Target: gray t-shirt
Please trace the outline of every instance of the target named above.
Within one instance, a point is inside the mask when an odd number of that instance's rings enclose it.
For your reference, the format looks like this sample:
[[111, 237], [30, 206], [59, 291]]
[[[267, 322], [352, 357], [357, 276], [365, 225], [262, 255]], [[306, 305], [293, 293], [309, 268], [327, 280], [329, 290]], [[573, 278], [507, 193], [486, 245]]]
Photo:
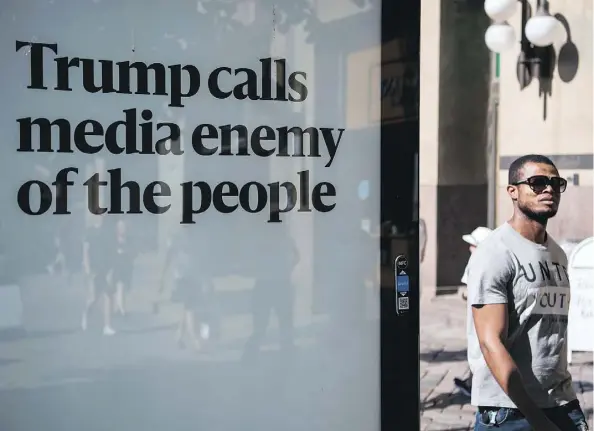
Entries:
[[569, 306], [569, 283], [567, 271], [567, 257], [558, 244], [549, 236], [545, 245], [537, 244], [523, 237], [506, 222], [482, 242], [471, 256], [468, 266], [468, 358], [473, 375], [471, 404], [475, 406], [516, 407], [493, 377], [482, 355], [476, 334], [472, 317], [472, 306], [482, 304], [508, 304], [509, 325], [505, 345], [518, 366], [528, 393], [539, 407], [546, 408], [564, 404], [576, 399], [567, 362], [567, 322]]

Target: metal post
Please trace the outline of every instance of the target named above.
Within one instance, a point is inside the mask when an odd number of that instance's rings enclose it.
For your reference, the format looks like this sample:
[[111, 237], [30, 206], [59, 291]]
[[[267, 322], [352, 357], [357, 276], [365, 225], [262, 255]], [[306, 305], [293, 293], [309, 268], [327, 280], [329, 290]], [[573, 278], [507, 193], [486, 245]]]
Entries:
[[497, 140], [499, 93], [499, 54], [492, 54], [492, 68], [488, 115], [487, 124], [487, 193], [488, 197], [487, 208], [487, 227], [494, 229], [497, 223], [496, 216], [497, 185], [498, 181], [498, 155]]

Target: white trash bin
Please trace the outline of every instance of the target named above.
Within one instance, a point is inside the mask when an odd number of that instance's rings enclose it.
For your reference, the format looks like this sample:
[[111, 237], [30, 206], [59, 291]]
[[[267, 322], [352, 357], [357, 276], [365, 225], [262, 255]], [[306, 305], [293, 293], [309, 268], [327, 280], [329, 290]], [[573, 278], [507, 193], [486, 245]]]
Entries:
[[569, 324], [568, 329], [568, 362], [571, 362], [572, 356], [572, 352], [576, 351], [591, 352], [594, 350], [594, 336], [591, 331], [594, 327], [594, 236], [584, 240], [573, 249], [569, 261], [568, 270], [570, 282], [570, 306], [568, 320]]

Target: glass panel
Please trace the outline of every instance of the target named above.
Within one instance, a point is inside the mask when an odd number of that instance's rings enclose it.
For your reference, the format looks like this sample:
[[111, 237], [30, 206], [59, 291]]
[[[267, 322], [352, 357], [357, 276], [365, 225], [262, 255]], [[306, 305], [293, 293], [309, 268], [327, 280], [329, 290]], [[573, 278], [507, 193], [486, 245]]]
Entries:
[[[408, 256], [415, 256], [415, 156], [418, 152], [418, 123], [415, 111], [418, 27], [396, 34], [382, 33], [382, 16], [397, 24], [409, 20], [401, 10], [353, 0], [185, 1], [34, 0], [6, 3], [0, 13], [0, 55], [4, 58], [0, 86], [0, 113], [3, 217], [2, 224], [0, 347], [0, 423], [5, 430], [257, 430], [368, 430], [380, 428], [380, 396], [395, 402], [402, 393], [417, 393], [414, 368], [403, 381], [386, 372], [383, 343], [404, 348], [407, 363], [419, 361], [413, 323], [418, 310], [395, 322], [394, 243]], [[417, 285], [417, 262], [411, 262], [411, 293]], [[418, 413], [404, 410], [399, 424], [408, 424]], [[396, 40], [389, 49], [400, 54], [386, 61], [386, 41]], [[408, 325], [410, 334], [401, 338], [398, 325]], [[383, 386], [392, 385], [391, 392], [380, 391], [380, 361]]]

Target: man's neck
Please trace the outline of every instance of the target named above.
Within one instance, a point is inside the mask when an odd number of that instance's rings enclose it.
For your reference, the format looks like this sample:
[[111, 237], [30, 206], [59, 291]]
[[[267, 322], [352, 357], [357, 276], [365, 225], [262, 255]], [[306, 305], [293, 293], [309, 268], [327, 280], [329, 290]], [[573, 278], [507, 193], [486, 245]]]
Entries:
[[546, 221], [539, 221], [530, 219], [522, 214], [515, 213], [509, 221], [509, 224], [520, 234], [527, 239], [538, 244], [543, 244], [547, 241], [546, 225]]

